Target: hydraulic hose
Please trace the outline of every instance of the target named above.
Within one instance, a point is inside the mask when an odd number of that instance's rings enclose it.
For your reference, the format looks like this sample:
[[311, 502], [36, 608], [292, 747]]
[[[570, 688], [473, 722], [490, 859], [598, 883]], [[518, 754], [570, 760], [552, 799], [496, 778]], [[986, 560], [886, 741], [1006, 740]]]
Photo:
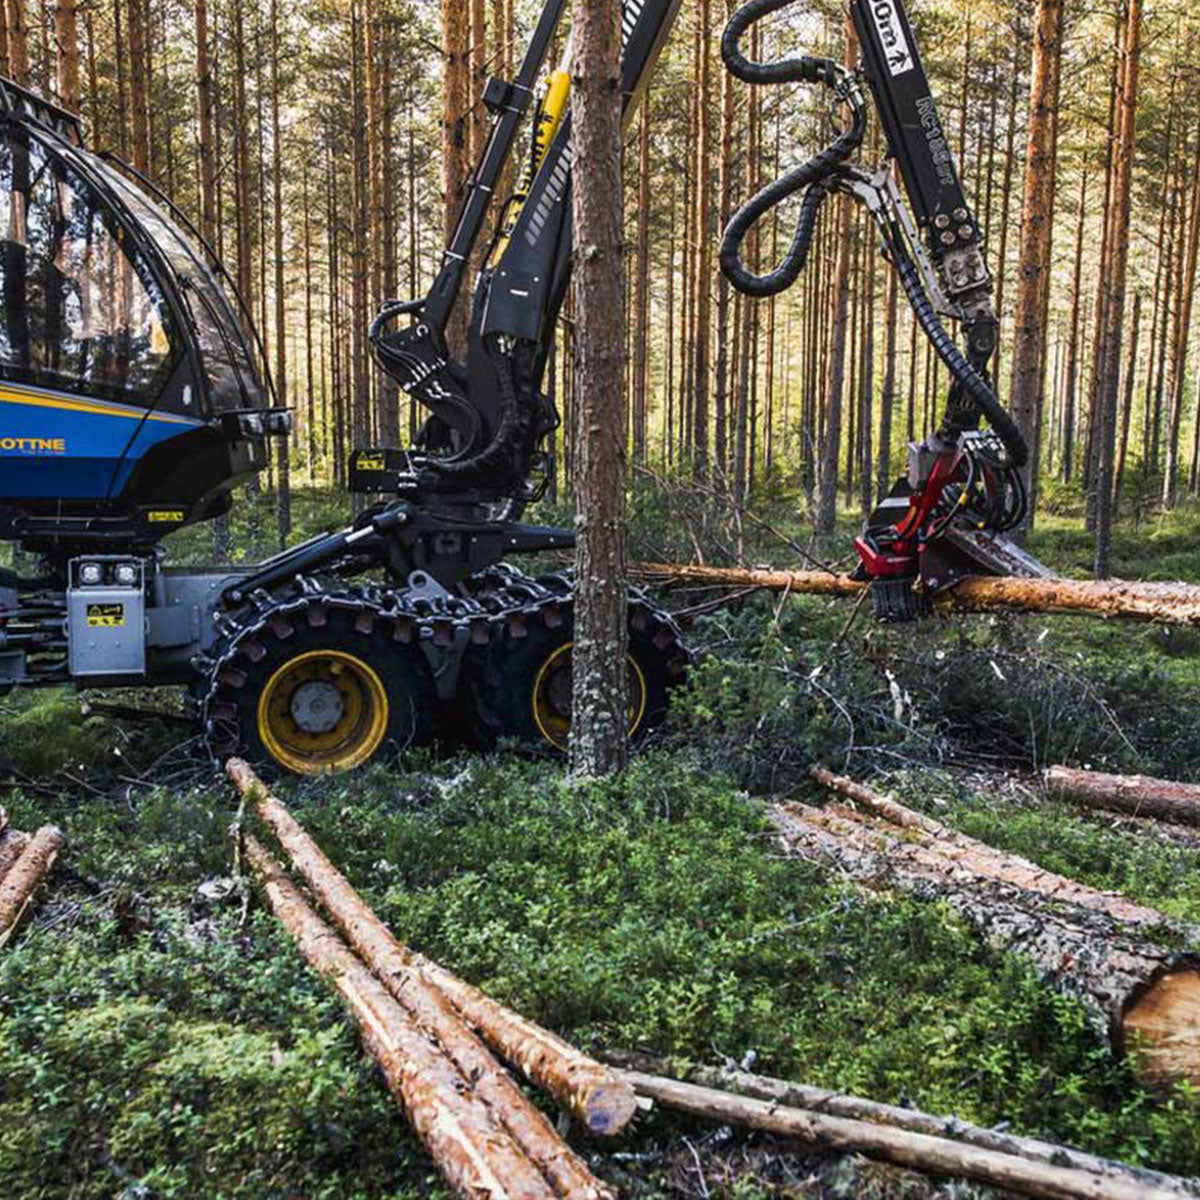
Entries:
[[[751, 84], [802, 82], [826, 85], [852, 106], [852, 126], [838, 135], [834, 143], [760, 191], [733, 216], [723, 235], [719, 258], [721, 270], [738, 291], [756, 298], [775, 296], [795, 283], [808, 259], [821, 206], [830, 194], [839, 169], [862, 145], [866, 118], [860, 102], [847, 84], [848, 75], [834, 60], [803, 55], [766, 64], [750, 60], [742, 53], [740, 41], [752, 24], [796, 0], [752, 0], [733, 15], [724, 32], [721, 45], [723, 61], [734, 77]], [[747, 268], [742, 255], [742, 246], [751, 229], [768, 212], [801, 190], [805, 193], [792, 242], [780, 263], [767, 274], [758, 274]]]
[[1001, 404], [987, 380], [965, 357], [941, 322], [924, 288], [919, 271], [898, 234], [889, 239], [892, 259], [909, 302], [919, 325], [935, 351], [965, 395], [986, 418], [1008, 453], [1011, 467], [1022, 468], [1028, 460], [1028, 447], [1017, 425]]

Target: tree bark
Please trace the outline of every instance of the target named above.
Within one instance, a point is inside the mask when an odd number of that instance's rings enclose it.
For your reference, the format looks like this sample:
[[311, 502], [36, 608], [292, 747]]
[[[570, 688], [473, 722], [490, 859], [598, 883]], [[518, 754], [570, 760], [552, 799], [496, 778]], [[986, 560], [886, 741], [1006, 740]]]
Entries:
[[[1177, 625], [1200, 626], [1200, 585], [1177, 583], [1149, 583], [1114, 580], [1100, 581], [1057, 578], [1033, 579], [1014, 577], [970, 577], [934, 600], [941, 609], [969, 612], [1037, 612], [1065, 615], [1088, 615], [1101, 618], [1115, 617]], [[738, 588], [761, 588], [772, 591], [835, 596], [856, 596], [865, 585], [846, 576], [822, 571], [788, 571], [672, 564], [637, 564], [631, 573], [655, 582]]]
[[[1119, 894], [1097, 890], [1045, 869], [1024, 858], [1004, 852], [958, 832], [936, 820], [907, 807], [896, 800], [854, 780], [833, 773], [819, 766], [810, 771], [815, 781], [866, 809], [883, 823], [872, 826], [885, 833], [895, 833], [886, 826], [905, 830], [905, 845], [900, 853], [926, 863], [937, 857], [952, 861], [957, 867], [975, 877], [982, 877], [1041, 895], [1047, 899], [1076, 905], [1105, 915], [1134, 928], [1156, 929], [1171, 924], [1169, 917], [1157, 910], [1132, 902]], [[821, 811], [862, 821], [861, 815], [836, 804]]]
[[25, 14], [24, 0], [1, 0], [6, 6], [8, 55], [12, 76], [17, 83], [27, 87], [30, 81], [29, 73], [28, 29]]
[[[837, 202], [840, 206], [836, 266], [833, 284], [834, 296], [833, 323], [829, 357], [829, 375], [826, 402], [824, 438], [820, 448], [815, 529], [818, 538], [831, 536], [835, 530], [837, 513], [837, 481], [846, 362], [846, 348], [849, 310], [852, 239], [853, 203], [849, 195], [841, 195]], [[853, 27], [847, 19], [845, 26], [845, 64], [853, 69], [857, 50]]]
[[695, 292], [696, 324], [693, 375], [693, 460], [695, 473], [702, 478], [707, 475], [709, 468], [710, 353], [711, 349], [713, 246], [714, 241], [712, 196], [711, 192], [713, 128], [712, 99], [712, 57], [711, 0], [699, 0], [697, 33], [699, 62], [696, 84], [698, 108], [697, 175], [695, 190], [697, 242]]
[[1110, 224], [1114, 232], [1110, 268], [1103, 283], [1107, 290], [1103, 331], [1105, 371], [1101, 379], [1096, 480], [1096, 528], [1094, 572], [1099, 579], [1108, 577], [1110, 566], [1117, 424], [1121, 369], [1120, 350], [1124, 326], [1129, 239], [1126, 235], [1130, 221], [1136, 130], [1136, 110], [1140, 68], [1142, 0], [1129, 0], [1126, 27], [1123, 37], [1123, 67], [1117, 120]]
[[332, 981], [358, 1025], [364, 1045], [379, 1065], [389, 1088], [451, 1188], [460, 1196], [488, 1200], [509, 1194], [550, 1199], [556, 1194], [537, 1169], [508, 1136], [444, 1052], [435, 1047], [400, 1004], [311, 909], [278, 863], [255, 838], [245, 839], [245, 856], [263, 884], [269, 905], [312, 968]]
[[[1010, 409], [1030, 448], [1030, 462], [1023, 470], [1031, 498], [1036, 494], [1037, 441], [1042, 387], [1043, 350], [1047, 318], [1044, 274], [1050, 270], [1053, 227], [1053, 168], [1058, 130], [1056, 100], [1061, 63], [1064, 8], [1062, 0], [1039, 0], [1036, 23], [1018, 269], [1018, 289], [1014, 317], [1014, 346], [1011, 373]], [[1034, 506], [1031, 502], [1026, 523], [1031, 523]]]
[[627, 575], [625, 470], [626, 441], [623, 396], [625, 348], [621, 138], [621, 6], [614, 0], [574, 0], [572, 83], [573, 211], [575, 237], [574, 293], [576, 321], [577, 391], [574, 415], [577, 549], [571, 753], [573, 771], [584, 777], [604, 776], [623, 769], [628, 756]]
[[1174, 1195], [1193, 1196], [1188, 1180], [1097, 1156], [1057, 1144], [973, 1125], [955, 1116], [941, 1116], [790, 1081], [753, 1074], [730, 1067], [715, 1067], [674, 1061], [640, 1053], [617, 1050], [605, 1053], [604, 1060], [626, 1071], [671, 1078], [776, 1104], [936, 1137], [1049, 1166], [1083, 1172], [1119, 1182], [1162, 1189]]
[[282, 844], [296, 869], [354, 947], [402, 1002], [408, 1003], [409, 993], [429, 984], [445, 997], [466, 1023], [477, 1031], [495, 1050], [571, 1111], [591, 1133], [612, 1136], [622, 1132], [636, 1111], [634, 1094], [612, 1072], [553, 1034], [502, 1005], [432, 961], [399, 943], [281, 803], [268, 793], [245, 763], [235, 759], [227, 762], [227, 773]]
[[1164, 507], [1172, 508], [1177, 499], [1180, 453], [1180, 439], [1186, 387], [1186, 373], [1198, 253], [1200, 253], [1200, 126], [1198, 126], [1192, 173], [1187, 194], [1190, 198], [1190, 216], [1186, 223], [1187, 230], [1186, 249], [1179, 257], [1181, 271], [1176, 291], [1177, 301], [1172, 352], [1170, 402], [1162, 499]]
[[918, 1171], [976, 1180], [1030, 1196], [1059, 1200], [1176, 1200], [1178, 1192], [1138, 1182], [1106, 1177], [1063, 1166], [1045, 1164], [952, 1140], [866, 1121], [815, 1112], [629, 1070], [624, 1077], [644, 1096], [663, 1106], [724, 1123], [734, 1123], [780, 1136], [795, 1138], [820, 1148], [861, 1153]]
[[65, 841], [65, 834], [55, 826], [48, 825], [42, 827], [27, 843], [16, 860], [7, 870], [0, 881], [0, 949], [9, 942], [22, 916], [31, 902], [35, 889], [51, 869]]
[[790, 853], [829, 865], [872, 891], [900, 890], [922, 900], [946, 903], [966, 919], [989, 943], [1025, 957], [1047, 984], [1078, 998], [1117, 1052], [1135, 1051], [1134, 1066], [1150, 1082], [1165, 1085], [1181, 1079], [1200, 1084], [1200, 973], [1195, 956], [1168, 949], [1147, 937], [1133, 935], [1129, 923], [1101, 910], [1007, 881], [993, 865], [1005, 856], [994, 850], [990, 861], [972, 862], [960, 854], [942, 852], [934, 838], [924, 845], [912, 842], [913, 829], [867, 819], [842, 805], [822, 810], [794, 804], [773, 807], [769, 814]]
[[56, 0], [54, 24], [55, 32], [58, 100], [62, 106], [73, 112], [78, 112], [80, 108], [80, 87], [77, 0]]
[[[462, 0], [441, 0], [443, 48], [442, 103], [442, 159], [443, 233], [447, 245], [453, 235], [464, 198], [467, 176], [469, 45], [469, 6]], [[452, 353], [461, 354], [465, 352], [467, 316], [465, 304], [461, 301], [455, 305], [446, 329], [446, 341]]]
[[1043, 780], [1048, 792], [1092, 807], [1192, 826], [1200, 826], [1200, 785], [1159, 779], [1140, 775], [1116, 775], [1052, 765], [1043, 772]]

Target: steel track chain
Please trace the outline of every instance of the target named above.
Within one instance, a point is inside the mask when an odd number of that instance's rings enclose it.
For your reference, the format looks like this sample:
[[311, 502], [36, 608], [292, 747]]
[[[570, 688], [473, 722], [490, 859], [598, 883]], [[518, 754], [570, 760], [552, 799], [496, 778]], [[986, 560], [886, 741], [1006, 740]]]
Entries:
[[[538, 619], [551, 626], [561, 623], [563, 610], [573, 602], [574, 583], [567, 572], [532, 577], [503, 562], [469, 576], [455, 593], [439, 595], [365, 582], [351, 583], [334, 574], [296, 577], [283, 591], [255, 590], [236, 611], [217, 613], [218, 638], [209, 651], [194, 662], [199, 686], [194, 689], [203, 735], [211, 755], [218, 760], [237, 751], [237, 700], [223, 693], [236, 693], [246, 679], [237, 662], [243, 655], [253, 663], [267, 652], [258, 639], [267, 630], [273, 638], [287, 636], [299, 617], [311, 624], [321, 623], [320, 608], [352, 612], [356, 623], [367, 630], [378, 622], [391, 627], [395, 642], [413, 646], [428, 638], [435, 647], [452, 647], [462, 629], [467, 631], [469, 647], [487, 646], [503, 625]], [[642, 588], [629, 587], [630, 626], [651, 633], [653, 643], [681, 676], [692, 656], [672, 615], [652, 603]]]

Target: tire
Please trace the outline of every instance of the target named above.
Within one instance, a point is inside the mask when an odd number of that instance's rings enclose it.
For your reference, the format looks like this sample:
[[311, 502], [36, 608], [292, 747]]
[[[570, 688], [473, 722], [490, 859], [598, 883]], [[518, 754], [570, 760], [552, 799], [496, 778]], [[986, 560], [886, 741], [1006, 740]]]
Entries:
[[[569, 596], [560, 604], [547, 605], [530, 614], [512, 614], [493, 635], [490, 645], [475, 652], [466, 665], [466, 683], [476, 737], [486, 746], [511, 739], [530, 751], [558, 755], [565, 753], [569, 731], [570, 682], [569, 660], [573, 637], [573, 612]], [[673, 636], [663, 637], [668, 624], [641, 610], [630, 609], [629, 654], [631, 669], [631, 740], [635, 745], [645, 740], [666, 718], [670, 689], [682, 680], [688, 658]]]
[[433, 690], [429, 672], [416, 646], [395, 640], [393, 623], [368, 607], [319, 602], [291, 611], [281, 611], [237, 641], [233, 654], [223, 663], [205, 709], [205, 726], [211, 751], [220, 759], [236, 754], [271, 774], [318, 775], [352, 770], [430, 741], [433, 733]]

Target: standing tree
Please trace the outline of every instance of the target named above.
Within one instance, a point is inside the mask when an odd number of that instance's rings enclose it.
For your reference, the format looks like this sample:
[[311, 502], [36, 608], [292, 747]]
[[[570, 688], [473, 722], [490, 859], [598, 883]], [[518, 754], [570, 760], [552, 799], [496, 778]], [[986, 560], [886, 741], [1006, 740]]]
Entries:
[[[850, 286], [853, 202], [849, 195], [843, 194], [839, 199], [836, 271], [833, 285], [834, 295], [833, 324], [829, 354], [829, 369], [824, 439], [821, 445], [817, 474], [818, 496], [815, 529], [818, 536], [828, 537], [834, 532], [836, 521], [839, 452], [842, 418], [843, 389], [845, 382], [848, 319], [850, 310]], [[853, 26], [847, 17], [845, 24], [845, 65], [854, 68], [857, 50]]]
[[574, 284], [577, 389], [573, 398], [578, 587], [575, 612], [571, 749], [573, 770], [581, 776], [602, 776], [622, 769], [627, 761], [628, 701], [626, 603], [625, 461], [626, 427], [623, 410], [623, 375], [625, 362], [621, 136], [620, 39], [621, 0], [575, 0], [572, 73], [573, 212], [575, 243]]
[[1032, 519], [1039, 460], [1038, 448], [1044, 375], [1048, 296], [1045, 279], [1050, 269], [1053, 226], [1054, 171], [1058, 128], [1057, 105], [1062, 52], [1064, 12], [1063, 0], [1039, 0], [1035, 31], [1024, 192], [1019, 253], [1018, 286], [1014, 318], [1014, 344], [1010, 408], [1031, 449], [1029, 463], [1024, 469], [1031, 499], [1028, 521]]
[[[1100, 386], [1097, 470], [1093, 485], [1096, 489], [1096, 533], [1094, 571], [1098, 578], [1108, 577], [1113, 513], [1114, 464], [1121, 365], [1120, 345], [1123, 334], [1129, 238], [1124, 234], [1129, 227], [1136, 132], [1136, 113], [1141, 44], [1142, 0], [1130, 0], [1123, 42], [1123, 63], [1117, 119], [1110, 221], [1114, 234], [1109, 274], [1106, 279], [1105, 327], [1101, 333], [1106, 343], [1104, 355], [1105, 372]], [[1129, 369], [1132, 373], [1137, 363], [1131, 361]]]
[[[469, 82], [469, 10], [463, 0], [441, 0], [444, 68], [442, 79], [442, 177], [444, 233], [447, 244], [452, 237], [457, 223], [467, 181], [467, 117]], [[446, 340], [452, 352], [462, 353], [466, 340], [466, 308], [461, 301], [455, 307], [446, 330]]]

